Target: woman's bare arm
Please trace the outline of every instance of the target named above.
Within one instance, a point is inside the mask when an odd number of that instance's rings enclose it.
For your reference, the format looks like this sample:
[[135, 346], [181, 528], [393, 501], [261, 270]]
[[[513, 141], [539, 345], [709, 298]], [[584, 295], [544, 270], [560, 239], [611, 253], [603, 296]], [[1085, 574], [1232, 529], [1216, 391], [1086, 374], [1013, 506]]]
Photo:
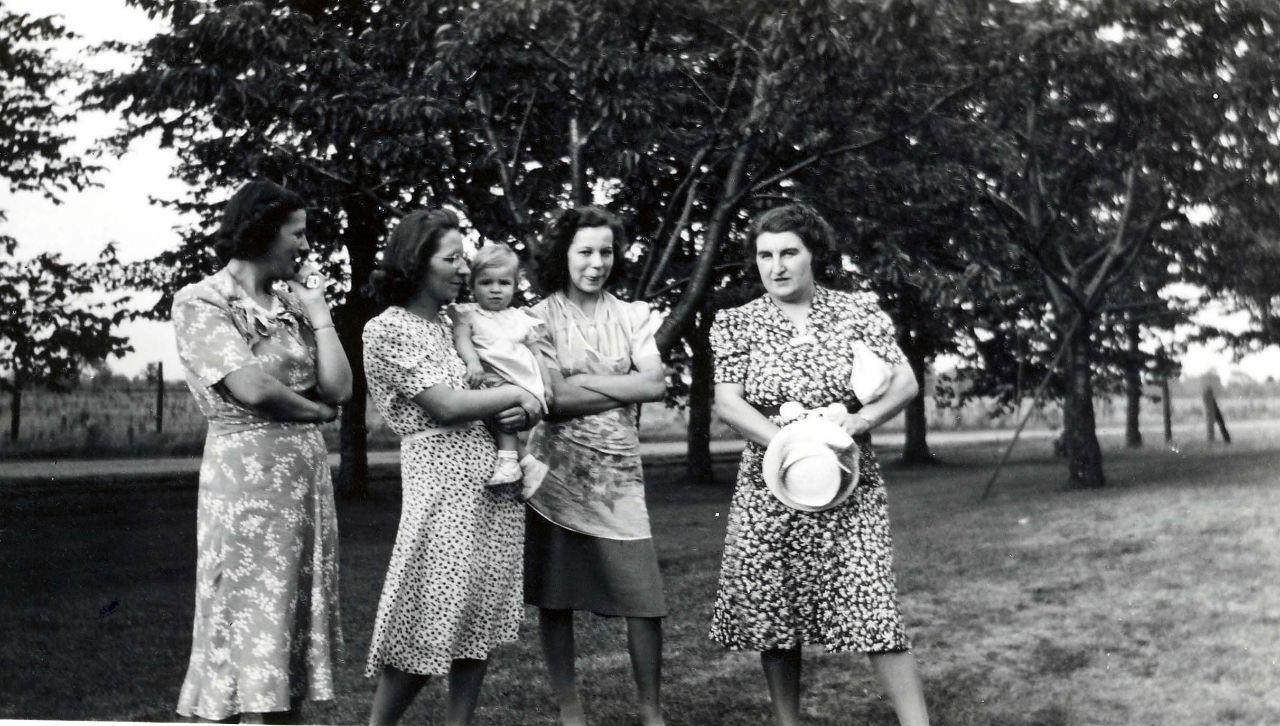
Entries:
[[743, 386], [739, 383], [716, 383], [714, 391], [714, 410], [718, 416], [748, 440], [766, 447], [780, 428], [745, 400]]

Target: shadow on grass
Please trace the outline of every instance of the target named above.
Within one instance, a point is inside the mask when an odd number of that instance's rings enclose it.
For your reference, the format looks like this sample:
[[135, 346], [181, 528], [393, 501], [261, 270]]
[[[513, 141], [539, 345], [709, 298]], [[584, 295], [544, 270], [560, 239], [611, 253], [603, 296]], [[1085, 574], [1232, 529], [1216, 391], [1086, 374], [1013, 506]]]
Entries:
[[[1094, 492], [1063, 492], [1064, 465], [1031, 444], [1017, 452], [991, 501], [975, 501], [999, 447], [947, 448], [944, 464], [921, 469], [886, 466], [900, 598], [926, 685], [933, 723], [946, 726], [1072, 726], [1151, 723], [1280, 723], [1280, 713], [1266, 700], [1280, 646], [1280, 595], [1269, 580], [1280, 565], [1280, 455], [1269, 449], [1107, 452], [1111, 488]], [[189, 485], [12, 491], [0, 500], [0, 678], [0, 718], [170, 720], [189, 654], [194, 570], [195, 488]], [[666, 622], [665, 697], [672, 724], [759, 724], [767, 722], [767, 698], [756, 654], [726, 652], [706, 638], [732, 488], [690, 485], [677, 464], [648, 468], [652, 520], [672, 611]], [[374, 684], [362, 676], [370, 630], [399, 514], [398, 486], [393, 478], [377, 481], [368, 500], [340, 502], [341, 604], [347, 656], [336, 670], [338, 701], [306, 706], [305, 718], [316, 723], [365, 722]], [[830, 725], [895, 723], [864, 657], [806, 652], [804, 710], [809, 723]], [[518, 642], [496, 650], [481, 702], [480, 724], [553, 724], [549, 690], [536, 643], [535, 614], [529, 610]], [[593, 724], [636, 723], [634, 695], [622, 621], [584, 616], [579, 619], [579, 673]], [[440, 715], [444, 686], [436, 680], [406, 717], [407, 724]], [[721, 461], [716, 476], [731, 482], [735, 464]]]

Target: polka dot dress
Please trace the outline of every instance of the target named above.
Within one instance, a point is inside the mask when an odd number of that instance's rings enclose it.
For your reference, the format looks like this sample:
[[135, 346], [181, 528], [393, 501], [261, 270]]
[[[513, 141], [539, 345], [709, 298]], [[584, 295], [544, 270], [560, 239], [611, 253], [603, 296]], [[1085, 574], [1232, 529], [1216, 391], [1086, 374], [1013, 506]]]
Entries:
[[[889, 652], [906, 650], [910, 645], [901, 623], [892, 571], [892, 549], [885, 491], [872, 447], [863, 444], [859, 485], [844, 504], [823, 512], [809, 513], [789, 509], [769, 493], [761, 474], [764, 447], [749, 442], [742, 457], [729, 516], [723, 560], [711, 629], [711, 638], [731, 649], [764, 650], [819, 644], [832, 651]], [[893, 327], [871, 293], [846, 293], [817, 288], [805, 329], [799, 331], [767, 295], [718, 314], [711, 332], [717, 383], [741, 383], [747, 401], [760, 409], [773, 409], [791, 399], [811, 408], [842, 401], [852, 412], [861, 406], [848, 386], [852, 370], [851, 344], [859, 339], [892, 366], [906, 361], [895, 342]]]
[[[485, 486], [497, 459], [494, 440], [479, 423], [463, 430], [416, 436], [404, 440], [401, 447], [402, 503], [400, 522], [377, 613], [366, 676], [377, 676], [385, 664], [405, 672], [426, 675], [446, 675], [453, 659], [486, 659], [493, 647], [516, 639], [522, 615], [523, 504]], [[428, 321], [394, 306], [371, 321], [364, 330], [365, 364], [374, 403], [395, 433], [406, 436], [440, 427], [410, 398], [435, 384], [465, 389], [465, 366], [454, 349], [449, 327]]]

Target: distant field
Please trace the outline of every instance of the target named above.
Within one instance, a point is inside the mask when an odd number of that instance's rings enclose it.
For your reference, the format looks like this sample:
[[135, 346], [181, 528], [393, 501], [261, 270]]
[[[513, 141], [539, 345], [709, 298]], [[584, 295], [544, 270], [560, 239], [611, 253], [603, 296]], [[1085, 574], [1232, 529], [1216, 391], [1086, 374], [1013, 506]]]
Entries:
[[[1280, 723], [1280, 587], [1280, 440], [1275, 427], [1250, 426], [1231, 447], [1197, 442], [1128, 452], [1104, 437], [1110, 488], [1085, 492], [1062, 491], [1066, 466], [1050, 456], [1045, 440], [1023, 443], [988, 502], [976, 500], [1000, 447], [946, 448], [943, 466], [914, 469], [886, 466], [899, 590], [935, 726], [1260, 726]], [[194, 487], [160, 484], [141, 487], [17, 488], [0, 500], [0, 718], [171, 721], [190, 645], [194, 564]], [[747, 726], [767, 723], [766, 691], [755, 654], [724, 652], [706, 637], [722, 547], [729, 487], [686, 485], [680, 467], [648, 467], [650, 511], [672, 613], [665, 624], [664, 692], [669, 723], [691, 726]], [[308, 722], [346, 724], [366, 721], [374, 684], [361, 676], [399, 507], [398, 491], [382, 480], [369, 500], [340, 502], [341, 604], [348, 656], [336, 672], [337, 702], [305, 708]], [[810, 726], [888, 726], [895, 723], [863, 657], [814, 651], [805, 657], [803, 713]], [[528, 611], [518, 642], [496, 651], [482, 695], [477, 723], [510, 726], [554, 724], [549, 689], [537, 646], [535, 613]], [[637, 723], [623, 627], [618, 620], [580, 616], [578, 667], [592, 724]], [[444, 686], [436, 679], [406, 716], [406, 724], [439, 721]], [[732, 464], [716, 467], [723, 482], [732, 479]]]
[[[201, 453], [206, 425], [184, 385], [171, 383], [165, 390], [162, 433], [155, 433], [156, 397], [155, 387], [94, 390], [84, 389], [63, 393], [36, 390], [24, 393], [20, 439], [15, 443], [0, 435], [0, 458], [189, 455]], [[931, 430], [965, 430], [1015, 427], [1018, 417], [1011, 414], [995, 415], [995, 406], [981, 400], [956, 409], [936, 407], [931, 397], [925, 406]], [[687, 411], [646, 404], [640, 421], [644, 440], [683, 440], [687, 426]], [[1280, 419], [1280, 395], [1232, 395], [1218, 400], [1228, 424], [1235, 420]], [[1172, 404], [1175, 424], [1204, 420], [1201, 396], [1174, 396]], [[369, 407], [369, 428], [372, 448], [394, 448], [398, 442], [373, 407]], [[1096, 402], [1099, 426], [1124, 424], [1124, 400], [1101, 399]], [[1160, 402], [1146, 401], [1142, 414], [1142, 426], [1153, 434], [1163, 427]], [[1032, 415], [1032, 428], [1059, 428], [1062, 422], [1057, 406], [1048, 406]], [[11, 400], [9, 394], [0, 394], [0, 409], [6, 434]], [[717, 438], [734, 437], [728, 427], [716, 421], [712, 433]], [[337, 423], [324, 427], [331, 448], [337, 445]], [[901, 419], [886, 424], [886, 430], [901, 430]]]

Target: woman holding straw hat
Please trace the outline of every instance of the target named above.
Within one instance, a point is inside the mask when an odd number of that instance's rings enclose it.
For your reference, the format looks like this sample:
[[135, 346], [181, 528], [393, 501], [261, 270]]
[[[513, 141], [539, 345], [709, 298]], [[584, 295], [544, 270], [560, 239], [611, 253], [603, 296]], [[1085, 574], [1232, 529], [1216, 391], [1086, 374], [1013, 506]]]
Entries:
[[715, 361], [715, 411], [748, 440], [738, 470], [710, 636], [732, 650], [759, 650], [777, 724], [798, 724], [802, 645], [822, 645], [829, 651], [867, 652], [902, 725], [928, 724], [921, 685], [897, 604], [885, 491], [876, 459], [867, 442], [867, 432], [896, 415], [917, 392], [915, 377], [895, 341], [893, 324], [880, 309], [873, 293], [845, 293], [817, 284], [815, 278], [836, 277], [840, 269], [831, 227], [812, 209], [798, 204], [772, 209], [755, 219], [747, 242], [746, 257], [755, 261], [765, 294], [739, 307], [719, 312], [710, 333]]

